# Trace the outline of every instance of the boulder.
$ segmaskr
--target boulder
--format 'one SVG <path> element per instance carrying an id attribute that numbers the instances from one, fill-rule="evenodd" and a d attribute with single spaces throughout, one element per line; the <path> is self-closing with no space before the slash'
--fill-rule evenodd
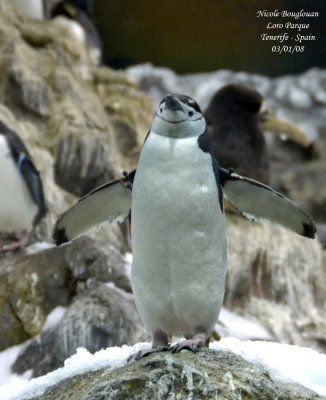
<path id="1" fill-rule="evenodd" d="M 66 245 L 58 247 L 47 244 L 37 244 L 15 254 L 9 254 L 1 258 L 0 269 L 0 285 L 2 294 L 0 304 L 0 321 L 1 325 L 0 346 L 0 351 L 41 333 L 47 316 L 56 306 L 69 306 L 72 297 L 79 293 L 79 298 L 84 296 L 84 291 L 97 287 L 101 282 L 110 282 L 118 287 L 122 291 L 131 292 L 129 275 L 124 258 L 120 252 L 112 246 L 108 247 L 96 239 L 85 237 Z M 80 314 L 75 314 L 75 319 L 81 318 L 81 324 L 84 318 L 83 311 L 84 305 L 82 301 L 80 305 L 81 309 Z M 91 303 L 89 296 L 85 294 L 87 304 Z M 89 318 L 96 317 L 96 313 L 89 313 Z M 94 297 L 90 296 L 94 303 L 99 302 Z M 68 333 L 65 340 L 70 340 Z"/>
<path id="2" fill-rule="evenodd" d="M 325 279 L 322 263 L 322 249 L 318 240 L 312 240 L 301 237 L 283 228 L 248 220 L 243 217 L 227 214 L 228 264 L 224 305 L 229 309 L 256 322 L 260 322 L 273 336 L 276 340 L 282 343 L 287 343 L 310 347 L 322 352 L 326 351 L 325 341 L 326 333 L 326 326 L 324 316 L 324 311 L 326 304 Z"/>
<path id="3" fill-rule="evenodd" d="M 131 398 L 135 400 L 170 399 L 227 399 L 270 400 L 274 399 L 293 400 L 308 400 L 322 399 L 317 394 L 296 383 L 274 380 L 267 371 L 260 365 L 246 361 L 241 357 L 231 352 L 208 349 L 202 349 L 196 354 L 187 351 L 176 354 L 164 353 L 157 354 L 112 370 L 108 368 L 102 368 L 96 371 L 90 371 L 64 380 L 50 388 L 42 395 L 33 397 L 34 400 L 81 399 L 85 400 L 110 399 L 115 400 Z"/>
<path id="4" fill-rule="evenodd" d="M 79 347 L 87 348 L 92 353 L 111 346 L 120 346 L 127 343 L 137 342 L 144 334 L 132 294 L 126 292 L 116 286 L 112 282 L 107 284 L 101 284 L 76 296 L 59 323 L 28 342 L 12 367 L 13 372 L 21 374 L 28 370 L 32 370 L 32 377 L 40 376 L 63 366 L 65 360 L 75 353 Z"/>

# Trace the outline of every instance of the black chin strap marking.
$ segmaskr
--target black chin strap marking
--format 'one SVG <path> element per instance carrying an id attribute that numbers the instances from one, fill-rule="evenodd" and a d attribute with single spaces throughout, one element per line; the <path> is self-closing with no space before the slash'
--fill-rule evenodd
<path id="1" fill-rule="evenodd" d="M 194 122 L 199 120 L 203 118 L 204 117 L 202 114 L 201 117 L 198 118 L 194 120 L 191 120 L 185 119 L 178 121 L 171 121 L 164 118 L 158 114 L 156 112 L 156 116 L 165 121 L 165 122 L 177 124 L 180 123 L 187 121 Z"/>

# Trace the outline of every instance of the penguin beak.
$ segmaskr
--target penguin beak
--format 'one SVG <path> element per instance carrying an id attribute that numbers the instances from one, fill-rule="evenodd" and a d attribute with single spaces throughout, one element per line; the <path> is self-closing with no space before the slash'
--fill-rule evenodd
<path id="1" fill-rule="evenodd" d="M 284 121 L 275 117 L 274 116 L 271 110 L 267 109 L 259 114 L 259 121 L 264 132 L 273 133 L 279 135 L 282 139 L 285 135 L 286 139 L 290 139 L 297 143 L 304 148 L 308 147 L 311 143 L 309 139 L 305 133 L 301 130 L 292 124 Z"/>
<path id="2" fill-rule="evenodd" d="M 180 103 L 172 94 L 170 94 L 166 96 L 165 101 L 165 105 L 164 109 L 166 110 L 175 111 L 183 111 L 182 105 Z"/>

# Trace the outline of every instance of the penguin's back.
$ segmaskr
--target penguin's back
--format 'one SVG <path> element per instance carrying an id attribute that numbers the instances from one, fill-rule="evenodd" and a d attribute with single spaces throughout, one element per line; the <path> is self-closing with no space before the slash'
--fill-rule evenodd
<path id="1" fill-rule="evenodd" d="M 224 293 L 226 257 L 225 221 L 212 164 L 212 155 L 200 149 L 197 137 L 175 139 L 161 136 L 151 132 L 142 150 L 133 186 L 132 203 L 132 237 L 133 255 L 132 284 L 137 306 L 146 328 L 150 330 L 160 329 L 168 333 L 190 335 L 198 328 L 210 331 L 215 324 Z"/>

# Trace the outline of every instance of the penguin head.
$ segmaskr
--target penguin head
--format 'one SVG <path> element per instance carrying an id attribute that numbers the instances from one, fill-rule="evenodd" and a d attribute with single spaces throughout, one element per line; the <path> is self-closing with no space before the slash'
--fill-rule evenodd
<path id="1" fill-rule="evenodd" d="M 220 121 L 221 114 L 226 115 L 224 114 L 230 115 L 232 119 L 236 116 L 241 117 L 249 115 L 254 115 L 258 113 L 261 107 L 262 101 L 262 95 L 254 89 L 240 84 L 235 83 L 226 85 L 216 92 L 211 101 L 205 113 L 209 125 Z"/>
<path id="2" fill-rule="evenodd" d="M 153 122 L 151 130 L 157 134 L 173 138 L 184 138 L 200 136 L 206 129 L 206 121 L 197 103 L 191 98 L 185 95 L 168 94 L 167 96 L 162 99 L 159 106 Z"/>

